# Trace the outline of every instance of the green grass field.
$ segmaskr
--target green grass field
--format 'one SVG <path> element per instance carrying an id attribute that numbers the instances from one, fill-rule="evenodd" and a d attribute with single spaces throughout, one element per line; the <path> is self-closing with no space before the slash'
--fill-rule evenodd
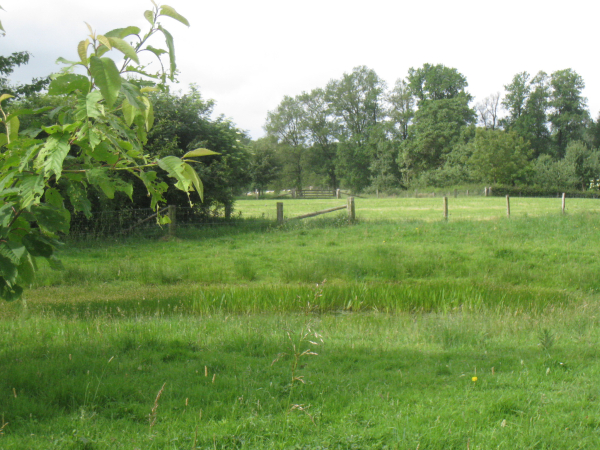
<path id="1" fill-rule="evenodd" d="M 419 220 L 432 221 L 443 219 L 443 198 L 439 196 L 423 198 L 355 198 L 356 217 L 360 220 L 379 221 Z M 242 217 L 276 219 L 276 202 L 284 203 L 284 217 L 289 218 L 347 204 L 346 198 L 341 199 L 287 199 L 241 200 L 236 203 L 235 210 L 241 212 Z M 461 196 L 457 198 L 450 196 L 448 200 L 449 208 L 449 219 L 460 220 L 494 220 L 506 217 L 506 199 L 501 197 Z M 562 213 L 562 198 L 526 198 L 512 197 L 510 201 L 511 217 L 531 217 L 558 214 Z M 583 212 L 600 212 L 600 201 L 587 199 L 576 199 L 566 198 L 566 211 L 571 214 L 577 214 Z"/>
<path id="2" fill-rule="evenodd" d="M 140 239 L 70 242 L 59 252 L 66 270 L 53 272 L 42 261 L 36 286 L 26 292 L 25 301 L 0 305 L 0 449 L 384 449 L 557 449 L 594 449 L 600 446 L 599 338 L 600 204 L 593 200 L 567 200 L 567 215 L 560 215 L 560 199 L 523 199 L 521 211 L 514 200 L 511 219 L 504 218 L 505 199 L 486 198 L 450 199 L 450 221 L 443 221 L 439 199 L 356 199 L 358 223 L 348 226 L 344 212 L 280 225 L 249 221 L 236 226 L 198 230 L 181 228 L 177 239 Z M 275 217 L 275 201 L 247 200 L 237 205 L 243 217 Z M 343 204 L 345 200 L 285 201 L 285 210 L 295 215 Z M 464 216 L 460 220 L 451 212 L 462 201 Z"/>

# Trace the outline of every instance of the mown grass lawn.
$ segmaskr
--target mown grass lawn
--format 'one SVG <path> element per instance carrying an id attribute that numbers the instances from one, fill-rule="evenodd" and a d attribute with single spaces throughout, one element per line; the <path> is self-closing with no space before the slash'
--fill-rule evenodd
<path id="1" fill-rule="evenodd" d="M 598 258 L 600 217 L 593 200 L 579 200 L 584 211 L 563 215 L 549 211 L 493 218 L 443 221 L 426 216 L 383 221 L 361 210 L 357 199 L 358 224 L 346 225 L 343 214 L 305 222 L 181 231 L 177 240 L 133 239 L 114 241 L 70 242 L 60 253 L 66 270 L 57 273 L 42 265 L 38 280 L 23 302 L 1 305 L 0 449 L 202 448 L 460 449 L 515 448 L 596 448 L 600 445 L 599 354 Z M 380 211 L 383 199 L 364 199 L 364 210 Z M 478 197 L 469 207 L 475 211 Z"/>

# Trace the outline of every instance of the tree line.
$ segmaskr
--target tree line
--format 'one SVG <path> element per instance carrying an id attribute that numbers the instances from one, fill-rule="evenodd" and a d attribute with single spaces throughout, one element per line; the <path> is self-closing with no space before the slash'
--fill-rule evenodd
<path id="1" fill-rule="evenodd" d="M 570 68 L 548 74 L 542 71 L 533 76 L 526 72 L 517 73 L 504 88 L 504 94 L 495 93 L 473 105 L 466 77 L 456 69 L 440 65 L 426 64 L 419 68 L 411 68 L 405 78 L 398 79 L 392 89 L 371 69 L 362 65 L 323 86 L 293 97 L 286 95 L 275 110 L 269 112 L 264 127 L 267 135 L 251 144 L 251 180 L 255 189 L 292 187 L 298 189 L 311 185 L 348 188 L 355 192 L 380 190 L 392 192 L 413 187 L 443 187 L 476 183 L 537 186 L 543 189 L 565 188 L 585 190 L 596 187 L 600 176 L 600 123 L 592 119 L 582 93 L 585 85 L 581 76 Z"/>
<path id="2" fill-rule="evenodd" d="M 453 67 L 426 64 L 418 69 L 413 68 L 390 89 L 374 70 L 361 66 L 322 87 L 293 97 L 286 95 L 276 109 L 268 113 L 265 125 L 266 137 L 252 141 L 247 134 L 224 116 L 213 117 L 214 101 L 203 98 L 199 89 L 193 85 L 185 92 L 163 90 L 146 93 L 153 106 L 154 125 L 147 133 L 144 151 L 151 157 L 182 156 L 194 148 L 202 147 L 220 153 L 204 157 L 195 167 L 204 185 L 204 202 L 194 205 L 198 215 L 205 218 L 227 215 L 232 211 L 235 197 L 249 190 L 303 189 L 309 186 L 350 189 L 354 192 L 395 192 L 410 188 L 456 186 L 475 183 L 536 186 L 546 189 L 595 189 L 600 175 L 600 125 L 591 118 L 583 95 L 584 81 L 575 71 L 568 69 L 548 74 L 540 72 L 534 76 L 524 72 L 515 75 L 502 94 L 496 93 L 474 104 L 466 78 Z M 21 129 L 40 129 L 55 124 L 62 110 L 69 108 L 68 97 L 47 94 L 48 78 L 33 80 L 31 84 L 12 85 L 8 77 L 16 66 L 28 63 L 28 52 L 21 52 L 0 58 L 0 89 L 15 96 L 10 100 L 12 109 L 32 109 L 53 105 L 51 114 L 21 117 Z M 96 184 L 86 186 L 90 211 L 148 207 L 151 203 L 141 180 L 124 173 L 123 177 L 133 186 L 132 192 L 115 192 L 112 199 Z M 188 195 L 167 182 L 169 173 L 158 171 L 157 178 L 169 185 L 163 197 L 171 204 L 188 205 Z"/>

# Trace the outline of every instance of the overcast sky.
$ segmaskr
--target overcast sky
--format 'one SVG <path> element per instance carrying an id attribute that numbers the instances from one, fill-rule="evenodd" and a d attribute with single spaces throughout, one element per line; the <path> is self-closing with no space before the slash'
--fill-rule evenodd
<path id="1" fill-rule="evenodd" d="M 180 89 L 186 90 L 189 83 L 197 83 L 203 96 L 217 101 L 216 113 L 225 115 L 254 138 L 261 138 L 267 112 L 276 108 L 284 95 L 292 96 L 319 87 L 360 65 L 371 68 L 392 87 L 397 79 L 406 77 L 409 67 L 420 68 L 424 63 L 441 64 L 458 69 L 467 79 L 475 102 L 503 89 L 517 72 L 528 71 L 533 75 L 541 70 L 549 73 L 570 67 L 582 76 L 586 84 L 585 94 L 592 117 L 597 118 L 600 107 L 600 66 L 597 55 L 597 7 L 588 0 L 507 0 L 500 2 L 465 0 L 371 1 L 311 0 L 227 0 L 213 1 L 169 0 L 165 2 L 190 21 L 190 28 L 166 18 L 162 23 L 174 35 L 180 78 Z M 59 56 L 77 60 L 77 42 L 87 37 L 86 21 L 99 33 L 130 25 L 145 27 L 143 11 L 152 7 L 151 0 L 0 0 L 0 20 L 8 35 L 0 39 L 0 54 L 6 55 L 14 51 L 27 50 L 34 54 L 30 64 L 12 77 L 27 82 L 34 76 L 44 76 L 59 68 L 54 63 Z"/>

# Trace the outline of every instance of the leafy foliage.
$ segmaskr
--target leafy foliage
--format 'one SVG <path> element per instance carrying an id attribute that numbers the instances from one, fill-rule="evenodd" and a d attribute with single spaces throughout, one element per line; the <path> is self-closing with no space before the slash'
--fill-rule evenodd
<path id="1" fill-rule="evenodd" d="M 157 6 L 144 14 L 151 26 L 144 34 L 138 27 L 129 27 L 98 34 L 88 25 L 90 35 L 77 46 L 79 61 L 58 60 L 65 65 L 60 74 L 53 78 L 47 91 L 50 95 L 64 98 L 64 103 L 73 106 L 56 110 L 47 115 L 46 124 L 20 131 L 20 117 L 46 113 L 48 109 L 12 109 L 6 105 L 12 94 L 0 93 L 0 173 L 0 298 L 15 300 L 32 281 L 37 268 L 35 258 L 44 256 L 54 268 L 60 266 L 53 253 L 61 236 L 69 231 L 70 212 L 65 205 L 68 200 L 73 210 L 90 214 L 91 204 L 86 194 L 91 187 L 101 190 L 110 199 L 118 192 L 123 192 L 131 198 L 133 191 L 131 178 L 136 178 L 145 186 L 153 208 L 163 201 L 168 185 L 156 174 L 159 167 L 175 180 L 175 186 L 189 196 L 194 192 L 202 198 L 202 184 L 196 172 L 189 163 L 201 153 L 193 152 L 181 157 L 173 156 L 153 157 L 145 153 L 144 146 L 154 121 L 152 104 L 147 93 L 163 87 L 167 79 L 174 79 L 176 70 L 172 35 L 160 24 L 164 16 L 188 25 L 187 21 L 169 6 Z M 169 69 L 150 74 L 137 55 L 147 49 L 160 61 L 163 54 L 169 57 Z M 156 34 L 163 34 L 167 48 L 151 50 L 148 42 Z M 110 50 L 116 50 L 125 61 L 120 69 L 109 55 Z M 7 65 L 27 62 L 27 54 L 13 55 Z M 134 44 L 128 43 L 125 38 L 133 40 Z"/>

